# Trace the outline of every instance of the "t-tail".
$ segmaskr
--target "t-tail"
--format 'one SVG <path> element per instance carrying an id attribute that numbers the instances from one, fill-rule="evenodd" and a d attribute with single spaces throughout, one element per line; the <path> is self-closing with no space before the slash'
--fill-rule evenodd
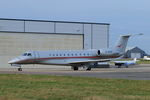
<path id="1" fill-rule="evenodd" d="M 131 36 L 140 35 L 144 35 L 141 33 L 139 34 L 132 34 L 134 35 L 129 34 L 125 35 L 121 35 L 117 43 L 118 44 L 116 44 L 114 49 L 118 52 L 122 54 L 126 53 L 125 52 L 128 41 L 129 37 Z"/>

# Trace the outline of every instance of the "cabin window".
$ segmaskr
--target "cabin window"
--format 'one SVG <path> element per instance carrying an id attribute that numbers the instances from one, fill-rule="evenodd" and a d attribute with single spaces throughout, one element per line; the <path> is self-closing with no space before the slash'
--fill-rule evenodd
<path id="1" fill-rule="evenodd" d="M 72 55 L 73 57 L 73 54 Z"/>
<path id="2" fill-rule="evenodd" d="M 62 56 L 61 53 L 60 56 Z"/>
<path id="3" fill-rule="evenodd" d="M 64 55 L 65 57 L 65 54 Z"/>
<path id="4" fill-rule="evenodd" d="M 69 57 L 69 54 L 68 55 Z"/>
<path id="5" fill-rule="evenodd" d="M 58 56 L 58 54 L 55 55 Z"/>
<path id="6" fill-rule="evenodd" d="M 52 55 L 55 56 L 55 54 Z"/>
<path id="7" fill-rule="evenodd" d="M 77 56 L 77 54 L 74 55 Z"/>
<path id="8" fill-rule="evenodd" d="M 51 54 L 48 55 L 51 56 Z"/>

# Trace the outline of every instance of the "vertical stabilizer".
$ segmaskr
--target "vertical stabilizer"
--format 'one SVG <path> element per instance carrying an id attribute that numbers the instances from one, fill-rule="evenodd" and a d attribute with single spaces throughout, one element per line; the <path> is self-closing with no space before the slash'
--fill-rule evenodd
<path id="1" fill-rule="evenodd" d="M 130 36 L 142 35 L 144 34 L 140 33 L 138 34 L 133 34 L 121 35 L 115 47 L 115 50 L 123 54 L 124 53 L 125 53 L 126 48 L 128 40 Z"/>
<path id="2" fill-rule="evenodd" d="M 127 45 L 128 40 L 131 35 L 124 35 L 120 36 L 120 37 L 115 47 L 115 50 L 121 53 L 124 53 Z"/>

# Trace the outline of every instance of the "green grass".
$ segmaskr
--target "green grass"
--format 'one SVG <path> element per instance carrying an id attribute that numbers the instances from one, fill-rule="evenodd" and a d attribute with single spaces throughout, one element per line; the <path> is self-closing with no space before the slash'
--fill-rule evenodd
<path id="1" fill-rule="evenodd" d="M 150 81 L 138 80 L 129 80 L 109 79 L 89 78 L 82 77 L 78 77 L 58 76 L 38 75 L 33 75 L 13 74 L 0 74 L 0 100 L 150 100 Z"/>
<path id="2" fill-rule="evenodd" d="M 146 60 L 140 60 L 140 61 L 136 63 L 140 64 L 150 64 L 150 61 Z"/>

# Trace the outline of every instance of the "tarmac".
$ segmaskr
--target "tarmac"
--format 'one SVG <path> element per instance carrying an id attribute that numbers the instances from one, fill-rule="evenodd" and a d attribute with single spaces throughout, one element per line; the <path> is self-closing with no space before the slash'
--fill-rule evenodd
<path id="1" fill-rule="evenodd" d="M 7 68 L 0 68 L 0 74 L 27 74 L 42 75 L 46 75 L 63 76 L 69 76 L 86 77 L 94 77 L 98 78 L 113 79 L 121 79 L 138 80 L 150 80 L 150 64 L 143 64 L 139 65 L 131 66 L 129 68 L 121 67 L 123 68 L 118 68 L 115 66 L 110 66 L 110 68 L 92 68 L 92 70 L 91 71 L 87 71 L 84 69 L 80 69 L 77 71 L 75 71 L 71 70 L 71 67 L 62 67 L 56 66 L 58 67 L 53 66 L 51 69 L 51 67 L 47 68 L 26 68 L 22 67 L 23 69 L 23 71 L 18 71 L 17 68 L 11 68 L 13 67 Z"/>

